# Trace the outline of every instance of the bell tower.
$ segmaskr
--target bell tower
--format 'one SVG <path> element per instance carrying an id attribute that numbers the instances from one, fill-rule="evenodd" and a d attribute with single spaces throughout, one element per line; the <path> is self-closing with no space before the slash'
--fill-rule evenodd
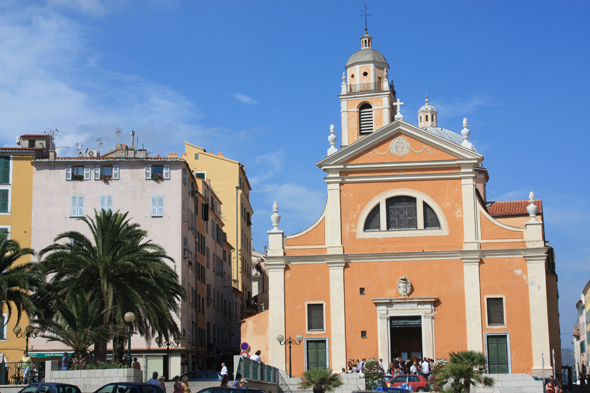
<path id="1" fill-rule="evenodd" d="M 342 138 L 342 145 L 345 146 L 358 140 L 392 122 L 397 112 L 393 104 L 396 100 L 396 94 L 393 84 L 389 82 L 388 77 L 389 66 L 383 55 L 372 48 L 372 38 L 365 27 L 365 33 L 361 38 L 361 49 L 350 56 L 342 76 L 341 92 L 340 96 L 341 106 Z"/>

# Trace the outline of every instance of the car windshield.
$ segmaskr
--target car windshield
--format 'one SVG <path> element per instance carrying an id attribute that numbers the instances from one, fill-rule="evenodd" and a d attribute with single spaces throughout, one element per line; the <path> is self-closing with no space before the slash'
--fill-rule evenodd
<path id="1" fill-rule="evenodd" d="M 163 392 L 159 386 L 151 385 L 141 385 L 141 389 L 142 393 L 163 393 Z"/>
<path id="2" fill-rule="evenodd" d="M 81 393 L 80 389 L 76 386 L 70 385 L 63 385 L 57 387 L 58 393 Z"/>

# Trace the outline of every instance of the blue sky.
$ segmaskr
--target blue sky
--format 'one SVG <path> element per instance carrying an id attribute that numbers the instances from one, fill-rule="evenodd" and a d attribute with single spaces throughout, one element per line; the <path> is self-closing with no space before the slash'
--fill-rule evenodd
<path id="1" fill-rule="evenodd" d="M 273 201 L 277 199 L 282 217 L 281 226 L 288 234 L 304 229 L 318 217 L 323 208 L 326 192 L 323 174 L 314 164 L 326 155 L 330 123 L 335 125 L 340 139 L 339 92 L 342 72 L 349 56 L 359 49 L 364 26 L 361 1 L 211 1 L 111 1 L 89 0 L 5 1 L 0 4 L 0 145 L 14 145 L 15 135 L 57 128 L 62 132 L 57 140 L 61 156 L 71 154 L 76 143 L 95 149 L 97 136 L 112 140 L 103 149 L 113 147 L 117 126 L 126 144 L 130 130 L 136 130 L 141 145 L 162 155 L 181 151 L 186 140 L 244 163 L 253 186 L 251 198 L 255 210 L 253 236 L 257 250 L 265 245 Z M 468 117 L 472 141 L 484 158 L 490 175 L 488 200 L 526 199 L 531 190 L 544 201 L 546 236 L 557 253 L 563 347 L 570 347 L 572 327 L 576 320 L 575 303 L 590 276 L 590 239 L 586 226 L 590 220 L 588 176 L 588 105 L 590 50 L 590 1 L 497 1 L 493 2 L 375 1 L 369 3 L 369 28 L 374 48 L 382 52 L 390 65 L 389 77 L 394 81 L 406 121 L 417 124 L 417 110 L 423 103 L 425 92 L 439 113 L 439 126 L 460 132 L 463 117 Z"/>

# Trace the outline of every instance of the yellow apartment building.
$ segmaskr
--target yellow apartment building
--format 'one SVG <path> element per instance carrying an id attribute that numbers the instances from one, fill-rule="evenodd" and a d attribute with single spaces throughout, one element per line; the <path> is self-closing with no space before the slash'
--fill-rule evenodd
<path id="1" fill-rule="evenodd" d="M 8 232 L 10 239 L 17 241 L 21 248 L 31 248 L 33 170 L 31 161 L 37 158 L 48 158 L 52 138 L 46 134 L 27 134 L 17 138 L 17 147 L 0 147 L 0 232 Z M 0 331 L 0 352 L 4 352 L 7 362 L 20 362 L 26 346 L 26 337 L 17 337 L 12 330 L 17 326 L 16 311 L 13 306 L 13 313 L 11 319 L 7 321 L 8 315 L 6 306 L 4 307 L 2 317 L 2 327 Z M 18 324 L 24 333 L 26 327 L 29 323 L 28 316 L 24 314 Z M 20 262 L 25 263 L 30 262 L 30 255 L 22 258 Z"/>
<path id="2" fill-rule="evenodd" d="M 227 241 L 234 246 L 235 250 L 232 256 L 232 285 L 243 293 L 244 304 L 242 309 L 250 309 L 252 295 L 251 274 L 252 246 L 251 221 L 253 210 L 249 200 L 249 195 L 251 188 L 246 173 L 244 165 L 237 161 L 226 158 L 222 153 L 215 154 L 207 152 L 204 148 L 185 142 L 185 152 L 182 156 L 187 162 L 197 178 L 205 180 L 209 179 L 216 194 L 222 202 L 222 219 L 225 224 L 225 230 L 227 234 Z"/>

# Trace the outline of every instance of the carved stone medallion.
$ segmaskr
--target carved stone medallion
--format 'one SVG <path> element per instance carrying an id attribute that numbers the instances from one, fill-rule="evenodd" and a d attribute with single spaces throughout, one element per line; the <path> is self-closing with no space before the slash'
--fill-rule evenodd
<path id="1" fill-rule="evenodd" d="M 411 283 L 410 281 L 407 277 L 403 276 L 398 279 L 397 284 L 397 289 L 400 296 L 404 297 L 408 297 L 410 293 L 411 289 Z"/>

